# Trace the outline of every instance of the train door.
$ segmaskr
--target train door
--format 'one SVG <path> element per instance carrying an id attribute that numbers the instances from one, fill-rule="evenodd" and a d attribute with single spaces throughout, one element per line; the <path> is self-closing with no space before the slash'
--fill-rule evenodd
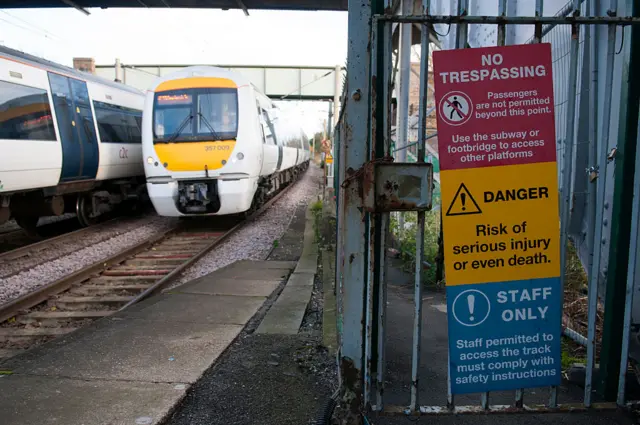
<path id="1" fill-rule="evenodd" d="M 63 155 L 62 168 L 60 183 L 79 180 L 95 179 L 97 173 L 99 156 L 98 147 L 86 83 L 57 74 L 49 73 L 49 78 L 58 127 L 60 135 Z"/>
<path id="2" fill-rule="evenodd" d="M 269 128 L 269 132 L 273 138 L 273 142 L 278 148 L 278 158 L 276 167 L 276 171 L 279 171 L 281 168 L 283 160 L 283 146 L 281 142 L 277 138 L 275 134 L 275 127 L 267 111 L 262 110 L 263 115 L 266 122 Z"/>

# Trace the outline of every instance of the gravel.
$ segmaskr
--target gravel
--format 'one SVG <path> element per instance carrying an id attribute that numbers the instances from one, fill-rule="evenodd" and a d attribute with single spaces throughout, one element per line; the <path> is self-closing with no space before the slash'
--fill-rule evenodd
<path id="1" fill-rule="evenodd" d="M 306 205 L 319 191 L 319 187 L 323 175 L 322 170 L 312 165 L 298 183 L 284 196 L 271 206 L 268 211 L 263 214 L 253 222 L 248 224 L 202 258 L 185 272 L 175 284 L 170 289 L 187 282 L 215 271 L 236 261 L 245 259 L 258 260 L 265 260 L 273 248 L 275 240 L 279 240 L 286 231 L 299 205 Z"/>
<path id="2" fill-rule="evenodd" d="M 27 255 L 5 262 L 0 262 L 0 278 L 7 278 L 23 271 L 76 252 L 84 248 L 94 246 L 102 242 L 127 233 L 144 226 L 151 225 L 158 223 L 161 225 L 169 220 L 162 217 L 150 216 L 134 219 L 125 219 L 107 223 L 103 226 L 99 225 L 85 229 L 81 234 L 74 238 L 65 238 L 48 243 L 37 250 L 31 251 Z"/>
<path id="3" fill-rule="evenodd" d="M 132 226 L 130 231 L 121 234 L 117 229 L 108 230 L 112 237 L 101 242 L 88 244 L 79 241 L 84 247 L 69 254 L 35 266 L 29 269 L 5 278 L 0 278 L 0 304 L 5 303 L 78 270 L 86 266 L 113 255 L 172 226 L 174 219 L 157 217 L 147 221 L 146 225 L 141 221 L 137 223 L 136 227 Z M 3 269 L 8 271 L 12 264 L 2 265 Z M 51 255 L 47 249 L 47 254 L 42 255 Z M 70 245 L 74 243 L 66 242 Z"/>
<path id="4" fill-rule="evenodd" d="M 171 226 L 176 221 L 170 218 L 154 217 L 124 223 L 87 235 L 76 241 L 62 241 L 52 244 L 51 248 L 37 253 L 30 257 L 22 258 L 0 265 L 0 304 L 5 303 L 91 264 L 115 254 Z M 303 177 L 283 198 L 279 200 L 266 212 L 253 222 L 247 225 L 197 262 L 173 286 L 179 285 L 212 272 L 236 261 L 244 259 L 265 260 L 271 251 L 275 240 L 279 240 L 287 229 L 299 205 L 305 205 L 318 193 L 323 171 L 312 165 Z"/>

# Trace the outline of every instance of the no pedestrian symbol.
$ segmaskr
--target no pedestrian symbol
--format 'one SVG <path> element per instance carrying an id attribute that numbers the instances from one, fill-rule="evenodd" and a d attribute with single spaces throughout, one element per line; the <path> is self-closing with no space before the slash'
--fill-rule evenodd
<path id="1" fill-rule="evenodd" d="M 469 120 L 473 111 L 473 105 L 469 96 L 462 92 L 457 91 L 453 91 L 442 97 L 439 107 L 439 112 L 441 117 L 445 123 L 454 126 L 458 126 L 463 124 Z"/>
<path id="2" fill-rule="evenodd" d="M 467 215 L 483 213 L 464 183 L 461 183 L 447 211 L 446 216 Z"/>

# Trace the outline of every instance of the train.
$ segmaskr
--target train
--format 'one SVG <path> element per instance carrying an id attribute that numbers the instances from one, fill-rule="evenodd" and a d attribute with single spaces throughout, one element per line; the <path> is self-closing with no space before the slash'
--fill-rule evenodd
<path id="1" fill-rule="evenodd" d="M 190 66 L 157 79 L 147 91 L 142 120 L 142 147 L 148 195 L 158 215 L 173 217 L 218 216 L 252 213 L 277 191 L 294 181 L 308 168 L 311 155 L 309 141 L 300 124 L 300 115 L 294 110 L 281 110 L 247 79 L 237 72 L 210 66 Z"/>
<path id="2" fill-rule="evenodd" d="M 0 224 L 12 219 L 28 232 L 34 232 L 40 217 L 75 213 L 83 227 L 96 223 L 100 216 L 121 204 L 137 206 L 140 201 L 147 201 L 142 151 L 142 116 L 145 94 L 134 88 L 5 47 L 0 47 Z"/>

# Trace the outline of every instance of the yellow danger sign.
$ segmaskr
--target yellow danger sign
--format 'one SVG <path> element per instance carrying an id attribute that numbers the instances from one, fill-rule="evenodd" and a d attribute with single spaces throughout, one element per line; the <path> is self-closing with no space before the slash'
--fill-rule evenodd
<path id="1" fill-rule="evenodd" d="M 450 258 L 445 264 L 447 285 L 456 285 L 556 277 L 560 274 L 559 253 L 559 231 L 556 168 L 556 162 L 549 162 L 512 166 L 507 166 L 441 171 L 442 204 L 450 206 L 443 218 L 443 224 L 446 231 L 444 239 L 445 258 Z"/>
<path id="2" fill-rule="evenodd" d="M 328 164 L 332 164 L 333 162 L 333 155 L 332 157 L 331 153 L 327 153 L 325 158 L 325 162 Z"/>

